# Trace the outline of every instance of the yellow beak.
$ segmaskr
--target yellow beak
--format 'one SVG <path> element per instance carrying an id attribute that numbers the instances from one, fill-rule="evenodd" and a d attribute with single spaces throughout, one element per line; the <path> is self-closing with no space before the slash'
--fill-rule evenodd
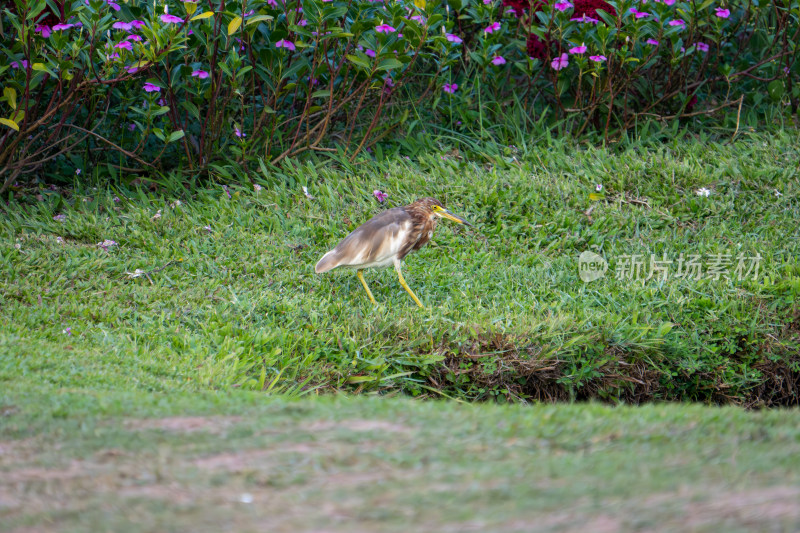
<path id="1" fill-rule="evenodd" d="M 472 227 L 472 225 L 463 218 L 454 214 L 445 208 L 442 212 L 442 216 L 457 223 L 466 225 Z"/>

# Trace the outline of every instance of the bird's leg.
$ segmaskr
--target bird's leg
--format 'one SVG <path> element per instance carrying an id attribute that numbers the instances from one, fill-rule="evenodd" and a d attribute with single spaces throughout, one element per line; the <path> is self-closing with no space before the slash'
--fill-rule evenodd
<path id="1" fill-rule="evenodd" d="M 420 308 L 424 308 L 423 304 L 420 301 L 405 281 L 401 271 L 401 265 L 399 261 L 395 261 L 395 266 L 397 273 L 399 277 L 399 281 L 405 290 L 409 293 L 412 298 Z"/>
<path id="2" fill-rule="evenodd" d="M 372 294 L 363 276 L 363 270 L 357 270 L 357 276 L 361 282 L 364 288 L 365 289 L 370 300 L 374 305 L 378 305 Z"/>

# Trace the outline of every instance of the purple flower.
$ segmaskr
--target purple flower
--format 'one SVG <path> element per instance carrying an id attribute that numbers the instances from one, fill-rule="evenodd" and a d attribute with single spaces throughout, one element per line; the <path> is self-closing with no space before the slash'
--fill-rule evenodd
<path id="1" fill-rule="evenodd" d="M 149 82 L 146 82 L 143 87 L 146 93 L 147 92 L 160 92 L 161 88 L 157 85 L 153 84 Z"/>
<path id="2" fill-rule="evenodd" d="M 701 51 L 706 52 L 710 51 L 709 50 L 709 45 L 705 43 L 701 42 L 697 42 L 696 44 L 696 48 Z"/>
<path id="3" fill-rule="evenodd" d="M 207 71 L 201 70 L 194 70 L 191 74 L 191 76 L 196 77 L 200 79 L 205 79 L 209 77 L 209 73 Z"/>
<path id="4" fill-rule="evenodd" d="M 730 10 L 718 7 L 716 10 L 715 14 L 717 17 L 727 19 L 730 15 Z"/>
<path id="5" fill-rule="evenodd" d="M 307 26 L 308 22 L 306 19 L 302 19 L 298 21 L 298 25 L 302 27 L 303 27 Z"/>
<path id="6" fill-rule="evenodd" d="M 393 80 L 390 76 L 386 76 L 384 79 L 384 82 L 387 87 L 394 87 L 395 84 Z"/>
<path id="7" fill-rule="evenodd" d="M 132 132 L 136 130 L 136 124 L 134 123 L 132 123 L 128 125 L 128 129 L 131 133 Z"/>
<path id="8" fill-rule="evenodd" d="M 242 132 L 242 131 L 238 126 L 234 126 L 234 132 L 235 136 L 239 138 L 243 138 L 246 137 L 246 134 Z"/>
<path id="9" fill-rule="evenodd" d="M 275 43 L 275 47 L 278 48 L 285 48 L 292 51 L 296 50 L 296 47 L 294 43 L 290 41 L 283 39 L 281 39 Z"/>
<path id="10" fill-rule="evenodd" d="M 598 24 L 599 20 L 588 16 L 585 14 L 583 15 L 584 16 L 571 18 L 570 20 L 573 21 L 584 23 Z"/>
<path id="11" fill-rule="evenodd" d="M 583 42 L 580 46 L 573 47 L 568 50 L 569 54 L 582 54 L 586 52 L 587 48 Z"/>
<path id="12" fill-rule="evenodd" d="M 653 46 L 657 46 L 659 45 L 659 41 L 651 38 L 646 39 L 646 43 Z"/>
<path id="13" fill-rule="evenodd" d="M 374 190 L 373 192 L 373 196 L 381 203 L 382 203 L 388 198 L 388 194 L 379 190 Z"/>
<path id="14" fill-rule="evenodd" d="M 447 33 L 446 36 L 447 41 L 452 42 L 456 44 L 460 44 L 464 41 L 458 36 L 453 34 Z"/>
<path id="15" fill-rule="evenodd" d="M 501 29 L 501 25 L 499 22 L 495 22 L 490 25 L 483 30 L 488 34 L 488 33 L 492 33 Z"/>
<path id="16" fill-rule="evenodd" d="M 664 4 L 668 6 L 672 6 L 675 2 L 677 0 L 661 0 Z M 658 2 L 658 0 L 655 1 Z"/>
<path id="17" fill-rule="evenodd" d="M 115 22 L 112 26 L 112 28 L 121 30 L 130 31 L 133 27 L 134 26 L 130 23 L 124 22 Z"/>
<path id="18" fill-rule="evenodd" d="M 43 25 L 37 25 L 35 29 L 35 31 L 42 34 L 42 37 L 47 38 L 51 35 L 52 31 L 50 27 L 51 26 Z"/>
<path id="19" fill-rule="evenodd" d="M 595 188 L 596 192 L 601 192 L 603 189 L 603 185 L 601 184 L 596 184 Z"/>
<path id="20" fill-rule="evenodd" d="M 390 25 L 386 24 L 382 24 L 377 26 L 376 26 L 375 30 L 379 33 L 392 33 L 396 31 L 396 29 Z"/>
<path id="21" fill-rule="evenodd" d="M 118 243 L 113 240 L 107 239 L 97 244 L 97 246 L 101 248 L 106 251 L 110 248 L 118 245 Z"/>
<path id="22" fill-rule="evenodd" d="M 668 25 L 671 26 L 685 26 L 685 21 L 684 21 L 681 19 L 677 19 L 669 21 Z"/>
<path id="23" fill-rule="evenodd" d="M 222 187 L 224 191 L 229 199 L 232 199 L 232 196 L 229 189 L 227 185 L 223 185 Z"/>
<path id="24" fill-rule="evenodd" d="M 72 334 L 71 327 L 68 327 L 63 330 L 62 329 L 62 334 L 64 334 L 68 336 L 71 336 Z"/>
<path id="25" fill-rule="evenodd" d="M 650 16 L 650 13 L 645 12 L 641 12 L 635 9 L 636 8 L 632 8 L 631 7 L 630 12 L 634 14 L 636 19 L 645 18 Z"/>
<path id="26" fill-rule="evenodd" d="M 458 88 L 458 84 L 452 83 L 454 84 L 444 84 L 443 87 L 443 91 L 450 94 L 454 94 Z"/>
<path id="27" fill-rule="evenodd" d="M 595 56 L 590 56 L 590 59 L 595 62 L 603 62 L 607 60 L 606 56 L 600 55 L 593 55 Z"/>
<path id="28" fill-rule="evenodd" d="M 376 57 L 376 53 L 374 50 L 368 49 L 366 51 L 365 49 L 365 54 L 369 57 L 374 58 Z"/>
<path id="29" fill-rule="evenodd" d="M 26 69 L 29 65 L 28 61 L 23 59 L 21 62 L 14 61 L 10 63 L 11 68 L 12 68 L 16 69 L 21 67 Z"/>
<path id="30" fill-rule="evenodd" d="M 166 24 L 180 24 L 184 22 L 183 19 L 174 15 L 166 14 L 164 14 L 160 16 L 161 21 Z"/>
<path id="31" fill-rule="evenodd" d="M 76 170 L 76 175 L 80 175 L 81 174 L 81 170 L 82 169 L 78 168 Z"/>
<path id="32" fill-rule="evenodd" d="M 497 65 L 502 65 L 506 63 L 506 59 L 504 57 L 500 56 L 495 56 L 491 61 L 492 64 Z"/>
<path id="33" fill-rule="evenodd" d="M 413 20 L 422 25 L 424 25 L 426 21 L 426 20 L 423 16 L 419 15 L 415 15 L 410 17 L 410 20 Z"/>
<path id="34" fill-rule="evenodd" d="M 572 3 L 566 2 L 556 2 L 553 7 L 557 10 L 561 12 L 563 12 L 573 7 Z"/>
<path id="35" fill-rule="evenodd" d="M 54 31 L 62 31 L 67 30 L 75 26 L 73 25 L 75 24 L 57 24 L 52 27 L 53 32 Z"/>
<path id="36" fill-rule="evenodd" d="M 107 5 L 113 10 L 118 12 L 121 9 L 119 5 L 115 2 L 109 0 L 108 2 L 107 0 Z"/>
<path id="37" fill-rule="evenodd" d="M 484 5 L 488 5 L 492 3 L 493 0 L 483 0 Z"/>
<path id="38" fill-rule="evenodd" d="M 58 214 L 53 217 L 53 220 L 60 222 L 64 222 L 66 219 L 66 215 L 62 214 Z"/>
<path id="39" fill-rule="evenodd" d="M 127 41 L 122 41 L 116 44 L 114 47 L 120 49 L 132 50 L 132 46 L 131 42 L 126 40 Z"/>
<path id="40" fill-rule="evenodd" d="M 141 36 L 135 34 L 131 34 L 126 37 L 125 40 L 137 42 L 141 42 L 142 40 Z"/>
<path id="41" fill-rule="evenodd" d="M 558 71 L 568 66 L 569 63 L 568 54 L 562 53 L 560 57 L 553 59 L 551 63 L 551 67 L 555 70 Z"/>
<path id="42" fill-rule="evenodd" d="M 131 26 L 136 29 L 140 29 L 140 28 L 145 26 L 145 24 L 143 21 L 139 20 L 134 20 L 130 22 Z"/>

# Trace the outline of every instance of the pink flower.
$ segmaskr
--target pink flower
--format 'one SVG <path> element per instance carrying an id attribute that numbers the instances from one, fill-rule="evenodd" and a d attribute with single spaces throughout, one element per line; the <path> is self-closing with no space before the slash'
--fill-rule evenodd
<path id="1" fill-rule="evenodd" d="M 132 29 L 133 25 L 131 23 L 123 22 L 115 22 L 112 26 L 112 28 L 117 29 L 128 31 Z"/>
<path id="2" fill-rule="evenodd" d="M 308 22 L 306 19 L 302 19 L 298 21 L 298 25 L 302 27 L 303 27 L 307 26 Z"/>
<path id="3" fill-rule="evenodd" d="M 373 192 L 373 196 L 381 203 L 382 203 L 388 198 L 388 194 L 379 190 L 374 190 Z"/>
<path id="4" fill-rule="evenodd" d="M 365 54 L 369 57 L 374 58 L 376 57 L 376 53 L 374 50 L 368 49 L 366 51 L 365 49 Z"/>
<path id="5" fill-rule="evenodd" d="M 562 53 L 560 57 L 553 59 L 551 63 L 551 66 L 554 70 L 558 71 L 568 66 L 569 62 L 568 53 Z"/>
<path id="6" fill-rule="evenodd" d="M 145 24 L 143 21 L 139 20 L 134 20 L 130 22 L 130 24 L 131 26 L 136 29 L 140 29 L 140 28 L 145 26 Z"/>
<path id="7" fill-rule="evenodd" d="M 278 48 L 285 48 L 292 51 L 296 50 L 296 47 L 294 43 L 290 41 L 283 39 L 281 39 L 275 43 L 275 47 Z"/>
<path id="8" fill-rule="evenodd" d="M 684 21 L 681 19 L 677 19 L 669 21 L 668 25 L 671 26 L 685 26 L 685 21 Z"/>
<path id="9" fill-rule="evenodd" d="M 166 14 L 164 14 L 160 16 L 160 18 L 163 23 L 170 24 L 180 24 L 184 22 L 183 19 L 174 15 Z"/>
<path id="10" fill-rule="evenodd" d="M 630 12 L 634 14 L 636 19 L 645 18 L 650 16 L 650 13 L 645 12 L 641 12 L 635 9 L 636 8 L 632 8 L 631 7 Z"/>
<path id="11" fill-rule="evenodd" d="M 646 43 L 653 46 L 657 46 L 659 45 L 659 41 L 656 40 L 651 38 L 646 39 Z"/>
<path id="12" fill-rule="evenodd" d="M 488 35 L 488 33 L 492 33 L 501 29 L 501 24 L 498 22 L 494 22 L 494 23 L 485 28 L 484 30 Z"/>
<path id="13" fill-rule="evenodd" d="M 447 41 L 452 42 L 456 44 L 460 44 L 464 41 L 458 36 L 453 34 L 447 33 L 446 36 Z"/>
<path id="14" fill-rule="evenodd" d="M 234 126 L 234 133 L 236 137 L 241 138 L 246 137 L 246 134 L 242 132 L 242 131 L 238 126 Z M 229 196 L 230 198 L 230 193 Z"/>
<path id="15" fill-rule="evenodd" d="M 455 84 L 444 84 L 443 87 L 443 91 L 450 94 L 454 94 L 458 88 L 458 85 L 454 83 Z"/>
<path id="16" fill-rule="evenodd" d="M 196 77 L 200 79 L 205 79 L 209 77 L 209 73 L 207 71 L 201 70 L 196 70 L 191 73 L 191 76 Z"/>
<path id="17" fill-rule="evenodd" d="M 29 64 L 28 61 L 23 59 L 21 62 L 14 61 L 10 63 L 11 68 L 15 69 L 20 68 L 20 66 L 23 68 L 27 68 Z"/>
<path id="18" fill-rule="evenodd" d="M 51 26 L 43 25 L 37 25 L 35 29 L 35 31 L 42 34 L 42 37 L 47 38 L 51 35 L 52 31 L 50 27 Z"/>
<path id="19" fill-rule="evenodd" d="M 149 82 L 146 82 L 143 87 L 146 93 L 147 92 L 160 92 L 161 88 L 159 86 Z"/>
<path id="20" fill-rule="evenodd" d="M 133 34 L 126 36 L 125 40 L 137 42 L 141 42 L 143 40 L 142 39 L 139 35 Z"/>
<path id="21" fill-rule="evenodd" d="M 596 55 L 594 56 L 590 56 L 590 59 L 595 62 L 603 62 L 607 60 L 606 56 L 600 55 Z"/>
<path id="22" fill-rule="evenodd" d="M 573 7 L 572 3 L 566 2 L 556 2 L 553 7 L 557 10 L 561 12 L 563 12 Z"/>
<path id="23" fill-rule="evenodd" d="M 677 0 L 662 0 L 664 4 L 668 6 L 672 6 L 675 2 Z M 660 0 L 656 0 L 657 3 Z"/>
<path id="24" fill-rule="evenodd" d="M 115 44 L 114 48 L 130 50 L 132 50 L 132 43 L 126 40 Z"/>
<path id="25" fill-rule="evenodd" d="M 730 15 L 730 10 L 718 7 L 716 10 L 715 14 L 717 17 L 727 19 Z"/>
<path id="26" fill-rule="evenodd" d="M 396 31 L 396 29 L 390 25 L 386 24 L 382 24 L 377 26 L 376 26 L 375 30 L 379 33 L 392 33 Z"/>
<path id="27" fill-rule="evenodd" d="M 62 214 L 58 214 L 60 215 L 55 215 L 53 218 L 53 220 L 60 222 L 64 222 L 66 219 L 66 215 Z"/>
<path id="28" fill-rule="evenodd" d="M 506 59 L 501 56 L 495 56 L 491 61 L 492 64 L 497 65 L 502 65 L 506 63 Z"/>
<path id="29" fill-rule="evenodd" d="M 696 48 L 701 51 L 706 52 L 710 51 L 709 50 L 709 45 L 705 43 L 701 42 L 697 42 L 699 43 L 696 43 Z"/>
<path id="30" fill-rule="evenodd" d="M 584 14 L 583 16 L 579 17 L 575 17 L 569 20 L 584 23 L 598 24 L 599 20 L 588 16 Z"/>
<path id="31" fill-rule="evenodd" d="M 107 4 L 112 10 L 116 11 L 120 11 L 121 8 L 120 7 L 117 3 L 109 0 L 108 2 L 107 0 Z"/>
<path id="32" fill-rule="evenodd" d="M 128 125 L 128 130 L 131 132 L 135 131 L 137 126 L 136 125 L 135 123 L 132 123 Z"/>
<path id="33" fill-rule="evenodd" d="M 586 52 L 587 48 L 583 42 L 580 46 L 573 47 L 568 50 L 569 54 L 582 54 Z"/>
<path id="34" fill-rule="evenodd" d="M 60 31 L 67 30 L 75 26 L 73 25 L 75 24 L 57 24 L 52 27 L 53 32 L 54 31 Z"/>
<path id="35" fill-rule="evenodd" d="M 422 25 L 424 25 L 426 21 L 426 20 L 423 16 L 419 15 L 415 15 L 410 17 L 410 20 L 413 20 Z"/>

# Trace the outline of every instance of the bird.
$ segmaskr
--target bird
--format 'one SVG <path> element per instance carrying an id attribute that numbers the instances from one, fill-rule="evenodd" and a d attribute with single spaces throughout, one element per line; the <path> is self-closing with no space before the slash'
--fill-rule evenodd
<path id="1" fill-rule="evenodd" d="M 401 269 L 403 259 L 409 254 L 420 249 L 431 240 L 438 219 L 444 218 L 463 225 L 472 226 L 467 220 L 454 214 L 443 206 L 442 202 L 430 197 L 424 197 L 408 205 L 389 209 L 375 216 L 357 228 L 346 237 L 333 249 L 324 254 L 315 267 L 315 272 L 319 274 L 341 267 L 354 269 L 372 304 L 378 305 L 363 276 L 363 270 L 367 268 L 379 268 L 394 265 L 401 285 L 420 308 L 425 308 L 405 281 Z"/>

